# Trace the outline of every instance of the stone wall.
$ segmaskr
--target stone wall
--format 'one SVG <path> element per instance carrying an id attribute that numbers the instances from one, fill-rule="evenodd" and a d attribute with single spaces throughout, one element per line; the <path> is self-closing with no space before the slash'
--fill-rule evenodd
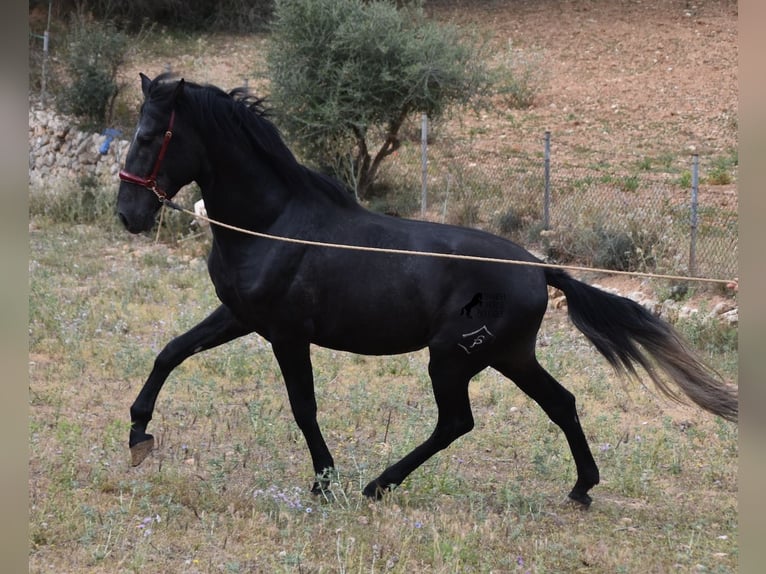
<path id="1" fill-rule="evenodd" d="M 101 149 L 107 139 L 105 134 L 83 132 L 75 129 L 74 122 L 65 117 L 57 115 L 54 111 L 31 106 L 29 112 L 29 178 L 30 188 L 53 187 L 69 182 L 76 182 L 86 178 L 95 178 L 106 185 L 117 182 L 119 172 L 130 142 L 118 136 L 113 139 L 107 149 Z"/>

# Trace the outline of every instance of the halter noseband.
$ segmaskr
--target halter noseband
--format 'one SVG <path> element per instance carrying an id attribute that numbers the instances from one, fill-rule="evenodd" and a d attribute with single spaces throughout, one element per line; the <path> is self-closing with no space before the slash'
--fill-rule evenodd
<path id="1" fill-rule="evenodd" d="M 148 177 L 141 177 L 124 170 L 119 171 L 119 179 L 125 182 L 139 185 L 148 189 L 153 192 L 162 203 L 169 201 L 168 197 L 164 190 L 160 189 L 157 182 L 157 175 L 173 134 L 172 132 L 175 116 L 175 110 L 172 110 L 167 130 L 165 133 L 162 145 L 152 171 Z"/>

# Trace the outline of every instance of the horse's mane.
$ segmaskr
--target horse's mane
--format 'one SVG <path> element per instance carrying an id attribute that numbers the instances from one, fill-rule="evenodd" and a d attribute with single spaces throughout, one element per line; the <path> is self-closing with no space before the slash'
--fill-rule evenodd
<path id="1" fill-rule="evenodd" d="M 196 121 L 201 122 L 213 123 L 216 129 L 223 134 L 241 133 L 254 148 L 257 153 L 265 155 L 286 183 L 305 189 L 317 190 L 341 205 L 356 204 L 353 194 L 339 181 L 312 169 L 300 163 L 285 143 L 279 130 L 271 120 L 265 98 L 257 97 L 248 87 L 238 87 L 226 92 L 217 86 L 184 81 L 184 91 L 177 105 L 184 105 L 184 99 L 188 99 L 190 110 L 196 114 Z M 169 95 L 175 88 L 179 79 L 175 73 L 164 73 L 155 78 L 150 89 L 152 97 Z"/>

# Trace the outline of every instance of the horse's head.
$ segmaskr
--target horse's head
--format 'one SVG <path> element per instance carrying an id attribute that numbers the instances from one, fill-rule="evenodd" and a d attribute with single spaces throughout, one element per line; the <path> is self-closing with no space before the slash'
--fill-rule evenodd
<path id="1" fill-rule="evenodd" d="M 117 203 L 118 217 L 130 233 L 137 233 L 151 229 L 164 199 L 171 199 L 179 189 L 193 180 L 196 172 L 192 132 L 180 122 L 179 103 L 184 95 L 185 84 L 183 79 L 171 82 L 164 75 L 152 80 L 140 73 L 144 98 L 136 130 L 125 160 L 124 169 L 119 172 L 120 182 Z"/>

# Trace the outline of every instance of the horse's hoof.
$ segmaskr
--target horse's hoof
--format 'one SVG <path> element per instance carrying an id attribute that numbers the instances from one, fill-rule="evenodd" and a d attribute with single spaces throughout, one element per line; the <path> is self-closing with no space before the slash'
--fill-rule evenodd
<path id="1" fill-rule="evenodd" d="M 141 464 L 144 460 L 154 448 L 154 437 L 151 435 L 147 435 L 149 438 L 130 447 L 131 459 L 131 465 L 135 467 Z"/>
<path id="2" fill-rule="evenodd" d="M 377 501 L 381 500 L 386 492 L 390 490 L 390 488 L 380 486 L 377 481 L 372 481 L 364 488 L 363 493 L 364 496 L 370 499 Z"/>
<path id="3" fill-rule="evenodd" d="M 325 482 L 315 481 L 311 489 L 311 494 L 317 496 L 322 496 L 326 497 L 332 493 L 329 488 L 330 484 L 329 481 Z"/>
<path id="4" fill-rule="evenodd" d="M 584 492 L 577 492 L 573 490 L 568 496 L 570 500 L 578 504 L 585 509 L 589 508 L 592 502 L 592 498 L 588 494 Z"/>

